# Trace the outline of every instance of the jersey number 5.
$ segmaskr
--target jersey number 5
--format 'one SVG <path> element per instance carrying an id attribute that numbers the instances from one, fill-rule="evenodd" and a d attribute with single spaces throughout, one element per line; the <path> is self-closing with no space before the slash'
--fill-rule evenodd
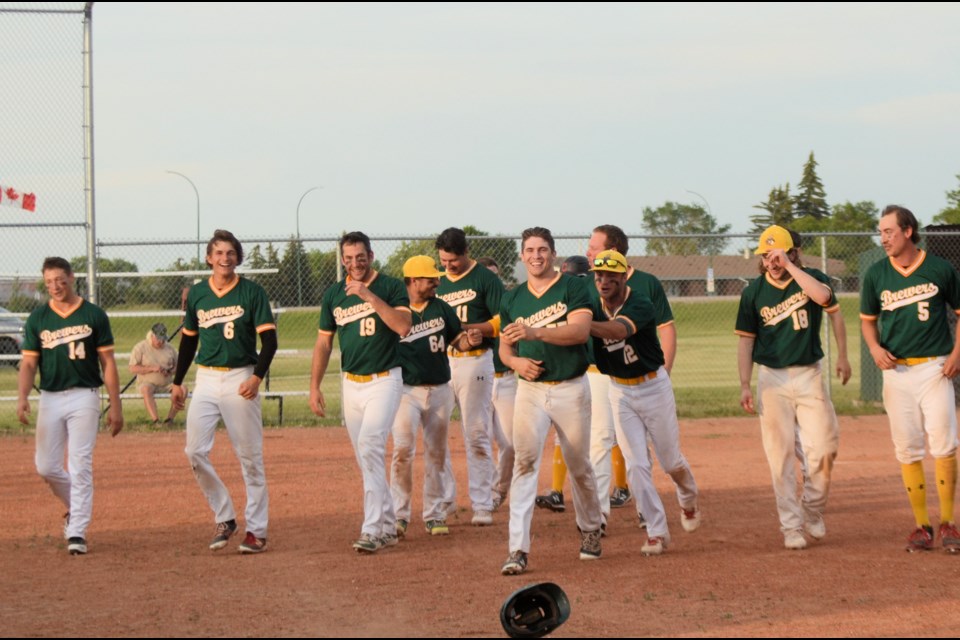
<path id="1" fill-rule="evenodd" d="M 931 303 L 924 301 L 926 302 L 919 302 L 917 306 L 918 306 L 918 321 L 928 321 L 930 316 L 929 311 L 929 304 Z"/>

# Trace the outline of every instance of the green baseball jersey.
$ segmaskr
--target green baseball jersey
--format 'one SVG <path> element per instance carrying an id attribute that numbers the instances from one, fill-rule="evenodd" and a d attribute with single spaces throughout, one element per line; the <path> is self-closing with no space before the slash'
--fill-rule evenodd
<path id="1" fill-rule="evenodd" d="M 567 325 L 569 316 L 583 312 L 592 316 L 592 306 L 586 280 L 565 274 L 559 274 L 543 292 L 536 293 L 530 288 L 529 283 L 522 283 L 512 290 L 504 294 L 500 310 L 501 323 L 504 327 L 513 322 L 519 322 L 530 327 L 555 327 Z M 586 344 L 567 346 L 552 345 L 539 341 L 525 341 L 518 342 L 518 356 L 542 361 L 543 373 L 537 381 L 562 381 L 583 375 L 588 365 Z"/>
<path id="2" fill-rule="evenodd" d="M 412 325 L 410 333 L 400 340 L 399 349 L 404 385 L 435 385 L 447 383 L 451 378 L 451 369 L 445 349 L 462 333 L 461 324 L 453 308 L 438 298 L 431 298 L 419 310 L 411 304 L 412 316 Z"/>
<path id="3" fill-rule="evenodd" d="M 943 259 L 921 250 L 915 262 L 905 269 L 886 258 L 872 265 L 865 274 L 861 294 L 861 318 L 868 320 L 879 320 L 880 344 L 897 358 L 929 357 L 949 354 L 953 348 L 953 340 L 947 320 L 947 305 L 956 313 L 960 305 L 960 278 L 952 265 Z"/>
<path id="4" fill-rule="evenodd" d="M 226 291 L 219 292 L 212 286 L 212 277 L 192 285 L 187 297 L 187 308 L 182 331 L 186 335 L 199 335 L 199 348 L 196 361 L 201 366 L 233 368 L 254 365 L 258 361 L 257 335 L 263 331 L 275 330 L 276 326 L 267 295 L 262 286 L 242 276 Z"/>
<path id="5" fill-rule="evenodd" d="M 399 345 L 399 336 L 387 326 L 370 304 L 355 295 L 347 295 L 345 290 L 349 278 L 333 284 L 325 292 L 322 301 L 319 324 L 319 332 L 330 335 L 337 333 L 341 351 L 341 367 L 343 371 L 358 375 L 369 375 L 400 366 Z M 408 294 L 401 280 L 375 272 L 367 285 L 369 290 L 392 307 L 409 310 Z"/>
<path id="6" fill-rule="evenodd" d="M 674 319 L 670 305 L 661 282 L 654 275 L 635 269 L 631 267 L 627 280 L 628 287 L 639 295 L 646 297 L 650 301 L 654 308 L 656 324 L 658 328 L 672 323 Z M 590 281 L 589 287 L 594 307 L 600 304 L 600 296 L 595 284 L 594 274 L 591 273 L 588 277 Z M 593 351 L 594 345 L 591 340 L 589 351 L 590 362 L 596 365 L 596 357 Z M 659 333 L 656 338 L 659 347 Z"/>
<path id="7" fill-rule="evenodd" d="M 29 316 L 24 329 L 23 354 L 37 356 L 39 360 L 40 389 L 46 391 L 61 391 L 73 388 L 99 388 L 102 384 L 98 352 L 113 350 L 114 340 L 107 315 L 102 309 L 91 303 L 81 299 L 80 303 L 64 315 L 48 304 L 34 310 Z"/>
<path id="8" fill-rule="evenodd" d="M 819 334 L 824 310 L 831 313 L 840 309 L 832 290 L 827 305 L 822 306 L 812 301 L 793 278 L 783 281 L 773 280 L 767 273 L 752 281 L 742 293 L 736 323 L 735 334 L 755 338 L 753 350 L 753 362 L 774 368 L 809 365 L 817 362 L 824 357 Z M 804 267 L 803 271 L 829 287 L 829 278 L 818 270 Z"/>
<path id="9" fill-rule="evenodd" d="M 621 378 L 635 378 L 659 369 L 665 362 L 657 334 L 656 311 L 650 299 L 628 287 L 624 303 L 617 309 L 609 310 L 600 302 L 594 306 L 593 320 L 600 322 L 615 320 L 621 321 L 628 325 L 631 333 L 627 338 L 620 340 L 592 338 L 594 352 L 597 366 L 602 373 Z"/>
<path id="10" fill-rule="evenodd" d="M 462 324 L 475 324 L 489 321 L 498 314 L 505 289 L 503 284 L 495 274 L 476 261 L 464 274 L 456 276 L 443 273 L 435 295 L 455 309 L 456 313 Z M 485 338 L 482 345 L 485 349 L 495 346 L 492 338 Z"/>

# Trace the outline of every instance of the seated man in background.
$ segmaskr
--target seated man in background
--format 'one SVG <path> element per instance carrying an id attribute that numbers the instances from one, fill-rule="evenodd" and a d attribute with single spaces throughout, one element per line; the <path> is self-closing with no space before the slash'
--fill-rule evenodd
<path id="1" fill-rule="evenodd" d="M 177 351 L 169 344 L 166 326 L 162 323 L 156 323 L 146 335 L 145 339 L 133 347 L 128 370 L 137 375 L 137 388 L 142 395 L 146 409 L 153 424 L 160 424 L 155 397 L 155 393 L 169 393 L 177 361 Z M 171 425 L 178 411 L 171 403 L 164 425 Z"/>

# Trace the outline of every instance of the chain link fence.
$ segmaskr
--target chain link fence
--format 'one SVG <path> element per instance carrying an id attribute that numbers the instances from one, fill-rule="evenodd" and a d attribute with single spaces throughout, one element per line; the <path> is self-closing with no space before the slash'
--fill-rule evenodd
<path id="1" fill-rule="evenodd" d="M 656 246 L 668 255 L 645 255 L 650 238 L 631 234 L 630 261 L 637 268 L 653 273 L 663 282 L 674 311 L 678 335 L 678 352 L 673 374 L 680 414 L 686 418 L 739 414 L 739 386 L 736 359 L 737 341 L 733 331 L 740 292 L 759 272 L 755 235 L 658 237 Z M 289 238 L 242 239 L 246 256 L 241 270 L 265 287 L 276 313 L 280 348 L 265 386 L 264 418 L 271 424 L 339 424 L 339 382 L 336 359 L 325 382 L 325 394 L 332 403 L 330 417 L 322 421 L 310 412 L 307 400 L 310 361 L 318 324 L 319 304 L 324 290 L 339 278 L 336 237 Z M 111 317 L 121 378 L 131 379 L 127 366 L 129 352 L 155 321 L 165 321 L 171 334 L 180 325 L 183 290 L 208 271 L 196 261 L 196 240 L 166 240 L 162 241 L 100 241 L 98 298 Z M 859 338 L 859 283 L 864 269 L 884 255 L 873 234 L 806 235 L 802 249 L 803 264 L 823 270 L 831 278 L 845 317 L 853 379 L 844 387 L 833 377 L 833 398 L 839 412 L 868 413 L 880 411 L 880 376 Z M 436 255 L 433 236 L 421 237 L 376 237 L 371 240 L 377 269 L 398 277 L 404 260 L 415 254 Z M 518 237 L 472 237 L 471 256 L 492 256 L 500 265 L 508 287 L 526 279 L 518 257 Z M 931 251 L 960 266 L 960 233 L 924 230 L 924 244 Z M 585 253 L 589 236 L 557 236 L 558 267 L 566 256 Z M 0 398 L 16 396 L 16 375 L 12 366 L 0 367 Z M 0 402 L 0 428 L 14 426 L 13 402 Z M 132 422 L 146 419 L 138 400 L 129 400 L 125 409 Z M 823 343 L 832 372 L 837 357 L 836 342 L 825 334 Z M 714 255 L 692 255 L 688 252 L 709 242 L 718 252 Z M 40 258 L 35 254 L 23 270 L 38 270 Z M 44 302 L 43 295 L 20 302 L 30 307 Z M 8 306 L 9 300 L 0 292 L 0 305 Z M 21 319 L 29 309 L 18 308 Z M 39 286 L 39 273 L 31 284 Z"/>

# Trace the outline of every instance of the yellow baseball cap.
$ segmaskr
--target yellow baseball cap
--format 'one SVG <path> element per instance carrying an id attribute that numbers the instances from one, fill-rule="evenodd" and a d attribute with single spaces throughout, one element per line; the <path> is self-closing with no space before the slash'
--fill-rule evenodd
<path id="1" fill-rule="evenodd" d="M 626 273 L 628 269 L 627 260 L 622 254 L 614 250 L 606 250 L 599 253 L 595 258 L 590 271 L 603 271 L 617 273 Z"/>
<path id="2" fill-rule="evenodd" d="M 429 256 L 419 255 L 411 258 L 406 261 L 403 266 L 403 277 L 408 278 L 439 278 L 442 274 L 437 270 L 435 260 Z"/>
<path id="3" fill-rule="evenodd" d="M 787 251 L 794 248 L 794 244 L 790 232 L 786 229 L 777 225 L 772 225 L 761 234 L 758 247 L 755 252 L 756 255 L 764 254 L 774 249 L 780 249 Z"/>

